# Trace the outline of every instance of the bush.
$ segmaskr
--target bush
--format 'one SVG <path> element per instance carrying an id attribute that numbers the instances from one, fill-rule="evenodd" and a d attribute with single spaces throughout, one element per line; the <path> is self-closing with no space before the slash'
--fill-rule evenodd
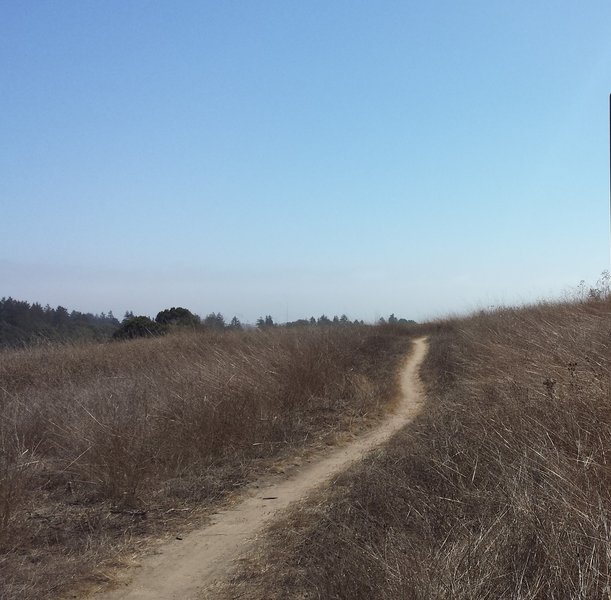
<path id="1" fill-rule="evenodd" d="M 192 326 L 196 326 L 200 324 L 200 318 L 187 309 L 180 307 L 171 307 L 173 308 L 163 310 L 157 314 L 155 321 L 160 324 L 167 325 Z"/>
<path id="2" fill-rule="evenodd" d="M 148 337 L 162 335 L 166 332 L 166 327 L 160 323 L 156 322 L 145 316 L 136 316 L 125 319 L 117 331 L 113 335 L 113 339 L 120 340 L 132 339 L 142 337 Z"/>

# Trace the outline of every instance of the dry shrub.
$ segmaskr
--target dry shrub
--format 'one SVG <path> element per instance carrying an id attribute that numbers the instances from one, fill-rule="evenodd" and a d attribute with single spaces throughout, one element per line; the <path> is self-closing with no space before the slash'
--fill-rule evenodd
<path id="1" fill-rule="evenodd" d="M 333 439 L 334 433 L 365 424 L 368 417 L 375 417 L 397 390 L 389 376 L 410 341 L 405 335 L 379 334 L 371 327 L 212 333 L 185 332 L 158 338 L 117 343 L 43 347 L 0 353 L 0 598 L 55 598 L 72 582 L 91 575 L 93 569 L 142 536 L 180 526 L 180 514 L 194 520 L 193 510 L 211 505 L 284 456 Z"/>
<path id="2" fill-rule="evenodd" d="M 0 552 L 4 549 L 10 533 L 9 527 L 14 513 L 26 494 L 37 464 L 35 448 L 27 446 L 21 437 L 17 424 L 16 415 L 4 414 L 4 427 L 0 428 Z"/>
<path id="3" fill-rule="evenodd" d="M 270 530 L 269 537 L 225 591 L 227 597 L 269 598 L 380 599 L 611 598 L 611 306 L 608 300 L 498 310 L 431 326 L 431 348 L 422 372 L 430 395 L 427 411 L 388 444 L 336 480 L 326 499 L 298 508 Z"/>

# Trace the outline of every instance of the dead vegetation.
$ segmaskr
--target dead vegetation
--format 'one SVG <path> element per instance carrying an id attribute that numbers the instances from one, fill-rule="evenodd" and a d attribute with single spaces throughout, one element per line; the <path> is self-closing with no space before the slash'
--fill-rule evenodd
<path id="1" fill-rule="evenodd" d="M 255 556 L 249 558 L 220 597 L 259 599 L 487 599 L 611 599 L 611 302 L 607 299 L 593 298 L 584 302 L 540 305 L 521 309 L 503 309 L 430 325 L 430 351 L 422 372 L 430 396 L 424 413 L 383 448 L 338 478 L 324 495 L 294 511 L 274 525 Z"/>
<path id="2" fill-rule="evenodd" d="M 57 598 L 81 579 L 102 581 L 115 556 L 123 556 L 148 535 L 177 531 L 201 518 L 201 510 L 214 505 L 282 457 L 332 440 L 337 432 L 357 429 L 378 415 L 396 392 L 394 373 L 410 342 L 405 335 L 364 326 L 344 328 L 254 331 L 217 334 L 187 333 L 121 343 L 42 347 L 0 353 L 0 595 L 4 600 Z"/>

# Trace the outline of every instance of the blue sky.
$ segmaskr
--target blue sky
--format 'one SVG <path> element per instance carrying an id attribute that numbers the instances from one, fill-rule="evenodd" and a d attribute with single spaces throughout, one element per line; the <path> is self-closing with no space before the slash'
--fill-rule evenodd
<path id="1" fill-rule="evenodd" d="M 2 2 L 0 12 L 0 295 L 84 310 L 153 314 L 168 306 L 183 305 L 200 314 L 217 311 L 251 321 L 266 313 L 280 321 L 325 313 L 369 320 L 391 313 L 416 319 L 503 303 L 523 302 L 560 294 L 583 279 L 593 282 L 609 266 L 608 95 L 611 90 L 611 3 L 466 1 L 414 2 L 190 2 Z"/>

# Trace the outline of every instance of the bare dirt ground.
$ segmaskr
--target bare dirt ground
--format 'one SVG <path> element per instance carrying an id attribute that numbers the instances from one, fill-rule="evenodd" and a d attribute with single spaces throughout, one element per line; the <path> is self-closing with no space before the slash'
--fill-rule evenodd
<path id="1" fill-rule="evenodd" d="M 289 475 L 273 475 L 260 480 L 245 491 L 242 499 L 229 508 L 214 515 L 212 523 L 161 546 L 155 554 L 144 557 L 138 566 L 133 568 L 131 580 L 123 587 L 91 596 L 96 600 L 184 600 L 212 597 L 207 591 L 219 581 L 225 579 L 235 566 L 237 559 L 246 554 L 266 526 L 291 504 L 304 498 L 373 449 L 381 445 L 416 415 L 421 408 L 423 393 L 417 371 L 427 351 L 426 339 L 417 339 L 401 373 L 401 397 L 394 410 L 374 429 L 345 445 L 331 450 L 326 455 L 312 456 L 309 462 L 297 468 Z"/>

